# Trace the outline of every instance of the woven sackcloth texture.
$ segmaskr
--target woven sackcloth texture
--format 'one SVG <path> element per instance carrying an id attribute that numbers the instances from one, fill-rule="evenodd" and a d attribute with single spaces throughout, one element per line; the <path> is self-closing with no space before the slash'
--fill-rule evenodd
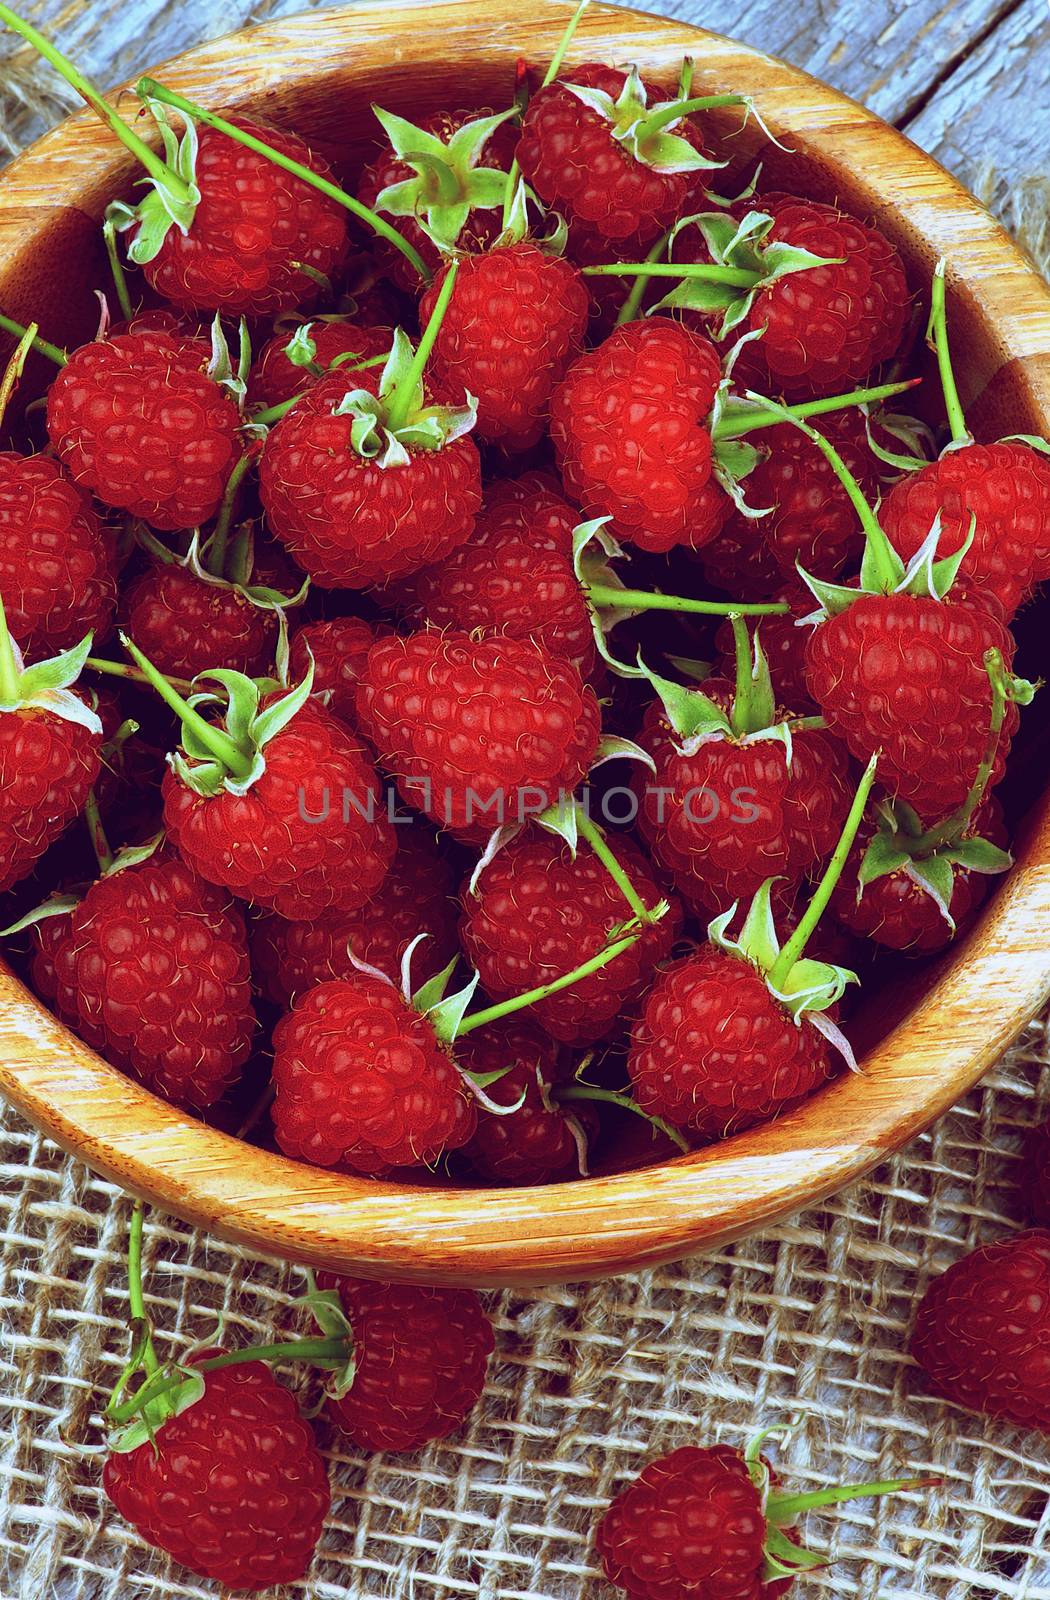
<path id="1" fill-rule="evenodd" d="M 600 1510 L 651 1454 L 693 1441 L 743 1442 L 759 1425 L 796 1422 L 777 1450 L 785 1477 L 798 1489 L 935 1469 L 944 1485 L 923 1495 L 855 1504 L 813 1520 L 810 1540 L 834 1562 L 799 1585 L 799 1594 L 847 1600 L 1050 1600 L 1050 1454 L 1043 1440 L 930 1401 L 904 1351 L 912 1309 L 928 1278 L 974 1245 L 1018 1225 L 1017 1178 L 1024 1130 L 1050 1110 L 1050 1042 L 1047 1020 L 1034 1024 L 971 1096 L 864 1185 L 732 1249 L 610 1284 L 491 1296 L 499 1346 L 482 1404 L 459 1436 L 416 1457 L 362 1457 L 325 1435 L 334 1484 L 333 1511 L 310 1582 L 281 1593 L 315 1600 L 608 1600 L 595 1566 L 591 1536 Z M 156 1557 L 110 1510 L 100 1490 L 101 1406 L 127 1352 L 124 1250 L 130 1207 L 117 1191 L 28 1129 L 15 1113 L 0 1109 L 0 1600 L 215 1600 L 218 1591 Z M 257 1342 L 293 1326 L 302 1275 L 275 1260 L 256 1260 L 157 1214 L 147 1224 L 148 1305 L 170 1354 L 212 1335 L 221 1316 L 230 1342 Z M 57 118 L 69 101 L 22 51 L 0 81 L 0 160 Z M 988 173 L 969 176 L 1046 261 L 1045 185 L 1005 196 Z M 74 50 L 96 7 L 30 7 L 62 22 Z M 166 38 L 152 37 L 146 55 L 163 55 Z"/>

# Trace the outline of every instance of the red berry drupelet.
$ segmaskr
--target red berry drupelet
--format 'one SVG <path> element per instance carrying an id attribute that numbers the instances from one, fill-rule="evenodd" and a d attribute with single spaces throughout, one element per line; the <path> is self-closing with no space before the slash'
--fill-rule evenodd
<path id="1" fill-rule="evenodd" d="M 260 490 L 270 529 L 315 583 L 326 588 L 367 588 L 401 578 L 447 556 L 470 537 L 481 501 L 480 457 L 469 434 L 475 409 L 439 405 L 422 371 L 449 298 L 442 293 L 417 352 L 398 329 L 386 367 L 348 371 L 341 368 L 318 380 L 269 434 L 260 463 Z M 444 280 L 450 294 L 456 278 L 454 270 Z"/>
<path id="2" fill-rule="evenodd" d="M 335 364 L 354 372 L 356 362 L 371 360 L 389 353 L 393 335 L 391 328 L 366 326 L 341 316 L 322 316 L 276 333 L 263 348 L 252 368 L 248 385 L 251 402 L 267 409 L 281 405 L 306 391 Z"/>
<path id="3" fill-rule="evenodd" d="M 28 874 L 48 848 L 82 810 L 100 770 L 103 733 L 101 721 L 82 692 L 74 688 L 91 645 L 90 635 L 75 650 L 25 668 L 18 648 L 11 639 L 0 600 L 0 892 L 13 886 Z"/>
<path id="4" fill-rule="evenodd" d="M 89 632 L 100 637 L 108 628 L 116 600 L 114 557 L 110 536 L 101 524 L 86 495 L 71 482 L 61 467 L 43 454 L 26 457 L 4 451 L 0 455 L 0 585 L 10 628 L 29 660 L 54 655 L 77 644 Z"/>
<path id="5" fill-rule="evenodd" d="M 312 692 L 333 714 L 352 725 L 356 722 L 355 699 L 357 685 L 365 666 L 370 649 L 381 634 L 391 631 L 386 625 L 376 626 L 360 618 L 345 617 L 302 624 L 292 635 L 290 640 L 289 671 L 293 680 L 302 679 L 308 671 L 312 657 L 314 667 Z"/>
<path id="6" fill-rule="evenodd" d="M 478 404 L 477 438 L 513 452 L 528 449 L 545 437 L 551 392 L 581 348 L 588 317 L 589 297 L 577 270 L 568 260 L 546 252 L 528 238 L 461 259 L 457 282 L 434 348 L 432 368 L 435 379 L 450 395 L 475 397 Z M 421 301 L 421 318 L 430 316 L 444 279 L 440 273 Z"/>
<path id="7" fill-rule="evenodd" d="M 233 673 L 223 674 L 229 700 L 224 723 L 209 721 L 184 701 L 141 651 L 126 637 L 124 642 L 138 667 L 179 717 L 183 726 L 182 749 L 171 756 L 163 786 L 164 820 L 169 839 L 200 876 L 285 917 L 310 920 L 332 909 L 350 911 L 364 904 L 384 881 L 396 848 L 393 828 L 386 816 L 376 773 L 360 742 L 343 723 L 310 697 L 310 674 L 293 690 L 274 691 L 261 700 L 258 682 Z"/>
<path id="8" fill-rule="evenodd" d="M 132 581 L 122 595 L 121 610 L 123 625 L 163 674 L 188 680 L 205 671 L 224 668 L 259 677 L 272 670 L 279 626 L 273 608 L 255 605 L 238 584 L 208 581 L 180 562 L 156 562 Z"/>
<path id="9" fill-rule="evenodd" d="M 213 354 L 208 342 L 157 330 L 116 335 L 84 345 L 74 352 L 48 391 L 47 424 L 51 445 L 75 481 L 108 506 L 141 518 L 153 528 L 169 531 L 196 528 L 217 512 L 230 474 L 239 455 L 240 414 L 232 397 L 209 373 Z"/>
<path id="10" fill-rule="evenodd" d="M 397 853 L 382 885 L 366 904 L 354 912 L 329 912 L 309 921 L 288 921 L 273 914 L 262 919 L 253 934 L 252 951 L 256 971 L 267 997 L 285 1006 L 317 984 L 334 979 L 353 978 L 355 959 L 398 982 L 403 956 L 420 932 L 429 936 L 414 954 L 413 970 L 419 983 L 438 974 L 459 953 L 452 876 L 433 843 L 424 842 L 422 825 L 398 829 Z"/>
<path id="11" fill-rule="evenodd" d="M 266 1363 L 255 1361 L 204 1373 L 204 1394 L 179 1415 L 171 1417 L 132 1450 L 110 1453 L 102 1479 L 108 1499 L 143 1538 L 201 1576 L 238 1592 L 263 1592 L 306 1576 L 331 1502 L 327 1473 L 309 1423 L 300 1415 L 293 1396 L 278 1384 Z"/>
<path id="12" fill-rule="evenodd" d="M 50 935 L 41 945 L 34 971 L 62 1017 L 110 1061 L 174 1104 L 197 1113 L 214 1104 L 236 1080 L 250 1052 L 255 1027 L 244 920 L 228 894 L 203 881 L 172 852 L 164 851 L 110 870 L 100 877 L 70 914 L 38 925 Z"/>
<path id="13" fill-rule="evenodd" d="M 471 1290 L 369 1282 L 321 1273 L 317 1279 L 322 1289 L 336 1291 L 353 1333 L 355 1368 L 352 1385 L 341 1397 L 327 1400 L 326 1415 L 363 1450 L 392 1452 L 415 1451 L 436 1440 L 447 1438 L 460 1427 L 481 1396 L 494 1343 L 493 1327 L 478 1296 Z"/>
<path id="14" fill-rule="evenodd" d="M 683 922 L 677 901 L 659 911 L 663 896 L 643 855 L 631 841 L 618 836 L 609 847 L 588 820 L 587 831 L 574 850 L 565 840 L 538 827 L 529 828 L 499 850 L 464 896 L 461 941 L 487 993 L 497 1000 L 539 986 L 586 961 L 610 941 L 641 905 L 647 916 L 641 938 L 628 950 L 590 976 L 532 1006 L 530 1015 L 553 1037 L 566 1043 L 591 1044 L 613 1032 L 652 983 L 658 964 L 668 957 Z M 589 840 L 592 834 L 604 855 L 610 852 L 634 891 L 633 905 Z"/>
<path id="15" fill-rule="evenodd" d="M 468 1141 L 476 1125 L 474 1101 L 448 1048 L 439 1039 L 429 1018 L 416 1012 L 389 980 L 357 971 L 349 978 L 323 983 L 305 992 L 275 1030 L 273 1081 L 276 1092 L 273 1113 L 276 1140 L 287 1156 L 316 1165 L 379 1176 L 397 1168 L 431 1164 Z"/>
<path id="16" fill-rule="evenodd" d="M 922 1370 L 927 1389 L 960 1406 L 1008 1421 L 1019 1427 L 1050 1432 L 1050 1231 L 1033 1230 L 1007 1236 L 962 1258 L 932 1282 L 918 1308 L 910 1342 L 911 1354 Z"/>
<path id="17" fill-rule="evenodd" d="M 588 517 L 611 516 L 611 536 L 662 554 L 678 545 L 699 548 L 716 536 L 733 504 L 715 476 L 714 444 L 707 423 L 721 376 L 720 359 L 711 341 L 673 322 L 659 319 L 619 327 L 600 347 L 578 358 L 555 391 L 551 406 L 551 434 L 568 495 L 579 503 Z"/>
<path id="18" fill-rule="evenodd" d="M 682 213 L 696 209 L 705 172 L 721 164 L 706 155 L 702 131 L 689 99 L 662 98 L 662 92 L 636 74 L 592 62 L 563 70 L 559 78 L 533 94 L 523 119 L 516 155 L 525 179 L 544 203 L 566 217 L 571 229 L 619 247 L 629 243 L 631 253 L 642 252 Z"/>
<path id="19" fill-rule="evenodd" d="M 599 750 L 600 714 L 597 698 L 572 665 L 530 641 L 493 636 L 480 639 L 453 630 L 442 633 L 423 631 L 379 640 L 371 651 L 357 691 L 358 723 L 395 779 L 405 801 L 466 841 L 483 842 L 497 825 L 516 822 L 523 808 L 542 809 L 576 788 Z"/>

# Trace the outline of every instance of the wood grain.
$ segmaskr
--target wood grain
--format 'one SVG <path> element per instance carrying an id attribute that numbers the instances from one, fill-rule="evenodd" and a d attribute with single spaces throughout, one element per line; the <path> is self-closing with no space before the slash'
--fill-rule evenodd
<path id="1" fill-rule="evenodd" d="M 163 1104 L 108 1067 L 45 1012 L 10 974 L 0 974 L 0 1087 L 26 1114 L 95 1167 L 162 1206 L 254 1248 L 367 1274 L 452 1282 L 524 1283 L 609 1274 L 738 1236 L 831 1193 L 903 1143 L 971 1086 L 1050 991 L 1050 804 L 1038 803 L 1016 867 L 969 940 L 906 989 L 872 997 L 860 1026 L 878 1038 L 864 1054 L 862 1075 L 844 1077 L 783 1121 L 641 1173 L 534 1190 L 458 1192 L 355 1180 L 309 1169 L 237 1143 Z M 684 51 L 698 56 L 697 91 L 747 88 L 796 155 L 765 151 L 788 174 L 809 157 L 812 185 L 877 218 L 901 246 L 918 285 L 944 253 L 966 399 L 1010 429 L 1046 432 L 1050 423 L 1050 293 L 995 224 L 946 173 L 868 112 L 778 62 L 673 23 L 597 6 L 585 19 L 575 54 L 637 59 L 651 73 L 671 73 Z M 235 110 L 254 103 L 317 138 L 363 147 L 371 98 L 416 115 L 461 88 L 467 61 L 478 101 L 507 86 L 516 55 L 547 56 L 569 13 L 564 3 L 539 5 L 527 24 L 512 0 L 452 0 L 443 5 L 360 8 L 306 17 L 204 47 L 158 75 L 190 97 Z M 91 296 L 72 238 L 132 177 L 124 155 L 86 113 L 58 130 L 10 168 L 0 188 L 0 304 L 17 316 L 33 309 L 48 332 Z M 750 156 L 764 148 L 754 129 L 741 142 Z"/>

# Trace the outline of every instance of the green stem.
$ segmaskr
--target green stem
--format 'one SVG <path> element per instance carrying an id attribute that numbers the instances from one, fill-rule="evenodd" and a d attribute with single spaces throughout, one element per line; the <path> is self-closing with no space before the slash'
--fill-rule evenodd
<path id="1" fill-rule="evenodd" d="M 816 928 L 842 873 L 862 820 L 875 778 L 878 759 L 877 755 L 871 758 L 864 773 L 834 852 L 800 921 L 767 974 L 767 982 L 771 988 L 781 989 L 795 963 L 801 959 L 809 939 Z"/>
<path id="2" fill-rule="evenodd" d="M 695 59 L 687 56 L 683 60 L 678 82 L 676 99 L 685 101 L 689 96 L 695 71 Z"/>
<path id="3" fill-rule="evenodd" d="M 94 788 L 89 792 L 84 809 L 84 816 L 93 849 L 100 872 L 104 875 L 112 866 L 114 858 L 102 821 L 96 792 Z"/>
<path id="4" fill-rule="evenodd" d="M 132 1320 L 148 1328 L 149 1324 L 145 1308 L 142 1267 L 143 1237 L 145 1209 L 142 1200 L 135 1200 L 129 1227 L 128 1254 L 128 1270 L 129 1304 Z M 153 1346 L 152 1334 L 148 1331 L 143 1351 L 143 1362 L 148 1378 L 158 1372 L 160 1364 Z"/>
<path id="5" fill-rule="evenodd" d="M 639 1115 L 655 1129 L 667 1136 L 680 1150 L 687 1153 L 690 1147 L 682 1133 L 663 1119 L 646 1113 L 631 1096 L 581 1083 L 570 1083 L 556 1087 L 552 1096 L 560 1103 L 564 1101 L 592 1101 L 613 1104 Z"/>
<path id="6" fill-rule="evenodd" d="M 184 727 L 191 729 L 218 762 L 236 779 L 243 780 L 249 777 L 253 764 L 252 760 L 227 733 L 207 721 L 180 695 L 169 680 L 162 675 L 126 634 L 120 633 L 121 642 L 128 651 L 148 682 L 175 713 Z"/>
<path id="7" fill-rule="evenodd" d="M 921 384 L 921 377 L 908 380 L 855 390 L 842 396 L 826 397 L 789 406 L 779 407 L 777 411 L 755 412 L 752 418 L 727 418 L 716 423 L 712 431 L 716 440 L 742 437 L 754 431 L 782 424 L 785 420 L 785 412 L 789 419 L 804 419 L 815 416 L 835 413 L 844 409 L 865 404 L 875 404 L 898 395 Z"/>
<path id="8" fill-rule="evenodd" d="M 734 612 L 729 618 L 733 633 L 735 653 L 735 687 L 730 717 L 731 730 L 739 739 L 751 731 L 751 718 L 753 681 L 752 674 L 752 648 L 750 635 L 743 617 Z"/>
<path id="9" fill-rule="evenodd" d="M 460 1022 L 456 1036 L 458 1038 L 547 998 L 582 980 L 600 970 L 636 943 L 641 936 L 639 931 L 614 942 L 570 972 L 548 983 L 467 1016 Z"/>
<path id="10" fill-rule="evenodd" d="M 85 662 L 85 668 L 130 682 L 142 685 L 151 685 L 151 680 L 136 667 L 103 659 L 89 656 Z M 195 686 L 192 681 L 170 676 L 166 681 L 173 687 L 184 694 L 194 693 Z"/>
<path id="11" fill-rule="evenodd" d="M 933 342 L 948 420 L 954 443 L 965 443 L 970 438 L 953 371 L 947 335 L 945 265 L 942 259 L 937 265 L 933 279 L 931 294 L 931 310 L 927 336 Z"/>
<path id="12" fill-rule="evenodd" d="M 651 925 L 656 919 L 639 895 L 626 872 L 610 848 L 603 833 L 581 805 L 577 810 L 577 825 L 580 835 L 586 840 L 593 852 L 598 858 L 621 893 L 636 918 L 644 924 Z"/>
<path id="13" fill-rule="evenodd" d="M 796 1521 L 798 1517 L 812 1510 L 857 1499 L 881 1496 L 936 1486 L 943 1480 L 926 1478 L 908 1478 L 861 1485 L 837 1486 L 824 1490 L 798 1495 L 781 1495 L 774 1492 L 767 1505 L 767 1518 L 775 1526 L 788 1526 Z"/>
<path id="14" fill-rule="evenodd" d="M 636 319 L 646 290 L 648 280 L 645 275 L 637 275 L 629 293 L 616 319 L 616 326 L 621 326 Z M 654 242 L 646 259 L 646 264 L 655 263 L 664 254 L 670 239 L 669 230 Z"/>
<path id="15" fill-rule="evenodd" d="M 252 452 L 245 452 L 233 467 L 224 492 L 214 530 L 209 541 L 206 569 L 212 576 L 222 578 L 225 573 L 225 566 L 230 530 L 239 489 L 252 460 Z"/>
<path id="16" fill-rule="evenodd" d="M 718 282 L 750 289 L 760 281 L 760 274 L 744 269 L 718 265 L 646 261 L 639 263 L 615 262 L 582 267 L 579 271 L 586 276 L 627 276 L 640 275 L 644 278 L 660 277 Z"/>
<path id="17" fill-rule="evenodd" d="M 4 4 L 0 2 L 0 20 L 27 41 L 61 76 L 109 126 L 129 151 L 135 156 L 150 175 L 183 201 L 189 201 L 191 192 L 188 185 L 123 120 L 79 69 L 33 26 L 19 17 Z"/>
<path id="18" fill-rule="evenodd" d="M 429 282 L 430 274 L 421 256 L 403 235 L 378 215 L 329 180 L 263 142 L 215 113 L 202 107 L 147 77 L 140 80 L 136 86 L 136 93 L 144 100 L 152 99 L 171 106 L 196 120 L 225 134 L 296 176 L 350 211 L 405 256 L 424 282 Z"/>
<path id="19" fill-rule="evenodd" d="M 426 327 L 423 331 L 410 367 L 386 400 L 387 410 L 386 427 L 395 435 L 405 424 L 417 401 L 417 397 L 423 383 L 423 374 L 437 338 L 454 289 L 460 262 L 454 258 L 449 264 Z"/>
<path id="20" fill-rule="evenodd" d="M 20 702 L 20 674 L 16 661 L 2 597 L 0 597 L 0 704 L 6 707 L 14 707 Z"/>
<path id="21" fill-rule="evenodd" d="M 64 367 L 69 361 L 68 353 L 37 335 L 33 337 L 32 348 L 46 357 L 60 367 Z M 24 338 L 29 331 L 26 326 L 0 314 L 0 329 L 19 339 Z"/>
<path id="22" fill-rule="evenodd" d="M 743 603 L 697 600 L 599 584 L 583 583 L 584 592 L 594 606 L 693 613 L 701 615 L 725 617 L 733 613 L 743 616 L 783 615 L 790 611 L 790 605 L 785 602 Z"/>
<path id="23" fill-rule="evenodd" d="M 261 1347 L 246 1347 L 193 1363 L 193 1370 L 205 1373 L 260 1360 L 270 1362 L 300 1359 L 314 1363 L 339 1363 L 347 1361 L 352 1353 L 348 1339 L 333 1337 L 288 1341 Z M 125 1402 L 108 1411 L 109 1419 L 116 1424 L 129 1422 L 141 1413 L 144 1403 L 154 1401 L 177 1389 L 184 1381 L 182 1372 L 163 1373 L 161 1382 L 148 1382 Z M 157 1377 L 161 1371 L 155 1365 L 151 1377 Z"/>
<path id="24" fill-rule="evenodd" d="M 822 453 L 845 490 L 861 522 L 882 592 L 891 593 L 899 581 L 898 558 L 856 479 L 830 441 L 798 416 L 791 415 L 786 409 L 751 391 L 746 391 L 746 399 L 763 402 L 772 412 L 780 412 L 780 420 L 790 422 L 810 439 Z"/>
<path id="25" fill-rule="evenodd" d="M 655 111 L 645 118 L 638 130 L 638 145 L 643 145 L 654 135 L 667 126 L 694 112 L 748 104 L 748 97 L 737 94 L 719 94 L 672 101 L 660 110 Z"/>
<path id="26" fill-rule="evenodd" d="M 964 801 L 954 812 L 940 823 L 922 834 L 910 850 L 913 855 L 925 858 L 942 846 L 957 841 L 964 836 L 985 793 L 996 759 L 1007 702 L 1005 667 L 1000 650 L 993 648 L 985 652 L 984 661 L 991 688 L 992 700 L 988 738 L 977 773 Z"/>
<path id="27" fill-rule="evenodd" d="M 129 321 L 134 314 L 124 269 L 117 247 L 115 226 L 108 217 L 103 224 L 103 236 L 114 287 L 120 308 L 125 321 Z"/>

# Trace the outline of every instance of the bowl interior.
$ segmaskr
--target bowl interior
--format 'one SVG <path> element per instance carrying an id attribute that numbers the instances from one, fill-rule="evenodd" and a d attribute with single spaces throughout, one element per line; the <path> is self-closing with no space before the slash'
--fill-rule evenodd
<path id="1" fill-rule="evenodd" d="M 1018 868 L 969 941 L 931 968 L 885 967 L 853 1026 L 867 1053 L 865 1079 L 839 1081 L 782 1122 L 650 1171 L 533 1191 L 477 1191 L 464 1203 L 438 1187 L 362 1184 L 244 1148 L 184 1117 L 109 1071 L 38 1009 L 12 977 L 1 979 L 0 1086 L 85 1158 L 180 1212 L 240 1238 L 317 1262 L 432 1279 L 508 1282 L 590 1275 L 681 1253 L 689 1244 L 732 1236 L 834 1187 L 907 1138 L 967 1087 L 1037 1004 L 1049 981 L 1039 932 L 1047 927 L 1046 741 L 1034 736 L 1032 714 L 1006 794 L 1015 820 L 1027 813 Z M 586 14 L 569 59 L 635 60 L 650 74 L 672 85 L 684 52 L 696 55 L 695 93 L 729 90 L 753 93 L 782 148 L 732 110 L 717 114 L 731 139 L 732 165 L 717 187 L 731 194 L 762 160 L 765 184 L 834 200 L 881 225 L 903 252 L 917 296 L 941 253 L 949 255 L 949 312 L 964 404 L 978 436 L 1047 431 L 1050 415 L 1050 299 L 998 228 L 939 168 L 866 112 L 783 64 L 676 23 L 598 5 Z M 518 55 L 543 65 L 570 13 L 567 5 L 541 5 L 527 24 L 510 5 L 449 4 L 316 13 L 207 46 L 157 74 L 185 94 L 224 110 L 248 110 L 294 129 L 317 146 L 349 182 L 375 142 L 373 101 L 417 120 L 432 109 L 506 105 Z M 131 187 L 132 164 L 92 119 L 82 116 L 51 134 L 8 172 L 0 192 L 0 308 L 60 341 L 91 337 L 98 318 L 92 290 L 107 280 L 96 226 L 108 201 Z M 1027 612 L 1020 632 L 1031 672 L 1049 610 L 1045 603 Z"/>

